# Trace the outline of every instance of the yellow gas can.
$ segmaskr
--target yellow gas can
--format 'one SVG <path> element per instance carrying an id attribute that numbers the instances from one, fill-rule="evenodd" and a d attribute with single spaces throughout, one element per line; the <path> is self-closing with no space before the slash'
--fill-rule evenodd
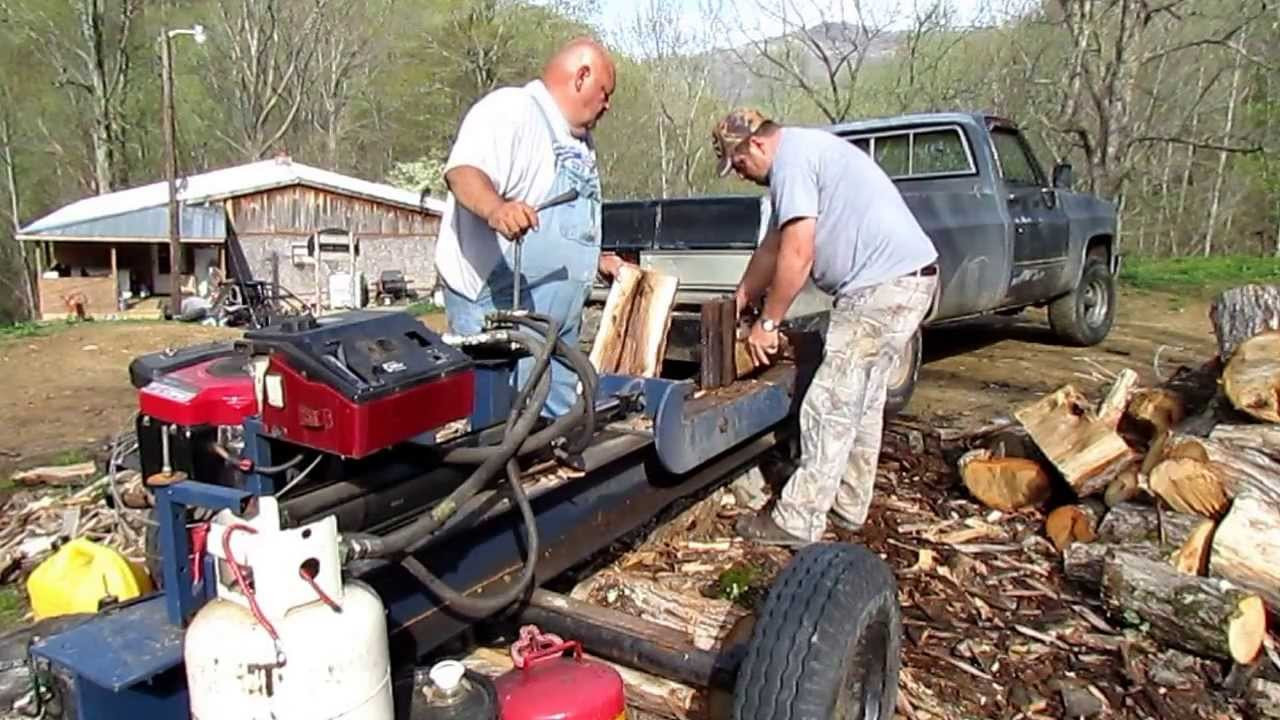
<path id="1" fill-rule="evenodd" d="M 97 611 L 102 600 L 110 596 L 121 602 L 152 591 L 153 585 L 144 567 L 131 561 L 113 549 L 80 537 L 68 542 L 38 566 L 27 579 L 27 588 L 35 618 L 39 619 L 75 613 L 92 613 Z"/>

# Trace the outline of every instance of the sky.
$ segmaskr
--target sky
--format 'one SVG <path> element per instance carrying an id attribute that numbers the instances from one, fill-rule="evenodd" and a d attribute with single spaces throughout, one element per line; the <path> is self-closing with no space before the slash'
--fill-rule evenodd
<path id="1" fill-rule="evenodd" d="M 721 44 L 739 44 L 744 37 L 731 37 L 748 33 L 757 38 L 779 35 L 785 26 L 812 25 L 823 20 L 856 23 L 858 18 L 855 1 L 846 0 L 660 0 L 676 5 L 684 18 L 682 25 L 698 24 L 704 15 L 700 9 L 708 3 L 716 3 L 726 11 L 736 11 L 737 19 L 727 24 L 744 28 L 721 40 Z M 924 10 L 936 0 L 860 0 L 873 26 L 890 25 L 900 27 L 909 25 L 916 6 Z M 596 0 L 599 4 L 599 21 L 607 34 L 625 30 L 634 17 L 638 8 L 645 7 L 654 0 Z M 992 0 L 937 0 L 948 4 L 954 13 L 954 22 L 960 25 L 989 23 L 991 16 L 987 9 Z M 785 22 L 778 17 L 784 7 L 791 20 Z"/>

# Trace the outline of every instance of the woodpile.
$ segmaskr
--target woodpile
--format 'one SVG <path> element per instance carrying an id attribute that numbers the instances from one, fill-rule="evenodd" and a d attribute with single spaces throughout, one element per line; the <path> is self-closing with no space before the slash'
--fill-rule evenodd
<path id="1" fill-rule="evenodd" d="M 15 475 L 12 479 L 25 487 L 8 497 L 0 508 L 0 585 L 23 583 L 30 572 L 69 539 L 85 538 L 118 550 L 126 557 L 140 563 L 145 562 L 145 543 L 147 512 L 143 506 L 148 500 L 140 473 L 128 470 L 110 473 L 91 482 L 85 482 L 95 471 L 95 463 L 87 462 L 62 467 L 40 468 Z M 78 478 L 80 487 L 71 486 Z"/>
<path id="2" fill-rule="evenodd" d="M 1197 370 L 1184 369 L 1158 387 L 1139 387 L 1136 372 L 1123 370 L 1097 405 L 1070 384 L 1016 410 L 1013 415 L 1034 446 L 1020 456 L 1000 457 L 984 447 L 967 452 L 956 465 L 968 493 L 984 506 L 1006 512 L 1043 513 L 1043 534 L 1060 554 L 1064 576 L 1096 595 L 1113 622 L 1137 629 L 1164 647 L 1251 671 L 1279 663 L 1269 629 L 1280 617 L 1280 329 L 1280 289 L 1253 286 L 1222 292 L 1210 312 L 1221 353 Z"/>

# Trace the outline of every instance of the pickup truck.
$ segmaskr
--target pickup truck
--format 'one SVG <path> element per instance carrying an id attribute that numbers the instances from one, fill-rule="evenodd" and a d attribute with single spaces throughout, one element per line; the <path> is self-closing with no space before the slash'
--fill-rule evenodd
<path id="1" fill-rule="evenodd" d="M 1115 279 L 1120 260 L 1115 248 L 1116 211 L 1112 203 L 1071 189 L 1071 165 L 1058 164 L 1048 177 L 1019 128 L 1009 120 L 984 114 L 930 113 L 847 123 L 825 128 L 870 154 L 893 180 L 939 253 L 939 291 L 925 320 L 926 328 L 961 322 L 995 313 L 1012 314 L 1031 306 L 1048 306 L 1048 321 L 1056 336 L 1068 344 L 1087 346 L 1101 342 L 1111 330 L 1116 304 Z M 750 256 L 763 237 L 769 215 L 767 194 L 608 202 L 603 209 L 603 246 L 641 265 L 677 276 L 681 285 L 667 353 L 672 360 L 697 360 L 698 335 L 686 327 L 700 302 L 735 289 Z M 890 415 L 905 406 L 916 381 L 921 358 L 921 340 L 918 332 L 902 367 L 897 368 L 886 406 Z M 797 299 L 787 319 L 794 323 L 824 319 L 832 300 L 810 284 Z M 592 302 L 603 302 L 608 287 L 597 286 Z"/>

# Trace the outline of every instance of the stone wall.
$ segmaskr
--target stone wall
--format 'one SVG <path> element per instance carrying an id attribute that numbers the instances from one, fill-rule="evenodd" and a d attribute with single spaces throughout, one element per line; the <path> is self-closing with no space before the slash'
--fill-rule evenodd
<path id="1" fill-rule="evenodd" d="M 356 259 L 356 270 L 363 273 L 370 303 L 373 302 L 377 281 L 383 270 L 401 270 L 421 300 L 429 300 L 436 281 L 434 253 L 436 239 L 434 235 L 423 237 L 402 236 L 390 237 L 359 237 L 360 252 Z M 272 280 L 272 255 L 278 258 L 279 283 L 309 303 L 315 296 L 315 269 L 303 250 L 292 250 L 295 245 L 305 245 L 305 239 L 294 236 L 255 236 L 241 239 L 240 243 L 254 277 L 263 280 Z M 328 304 L 327 278 L 330 273 L 346 271 L 348 267 L 346 254 L 326 252 L 322 269 L 323 299 Z"/>

